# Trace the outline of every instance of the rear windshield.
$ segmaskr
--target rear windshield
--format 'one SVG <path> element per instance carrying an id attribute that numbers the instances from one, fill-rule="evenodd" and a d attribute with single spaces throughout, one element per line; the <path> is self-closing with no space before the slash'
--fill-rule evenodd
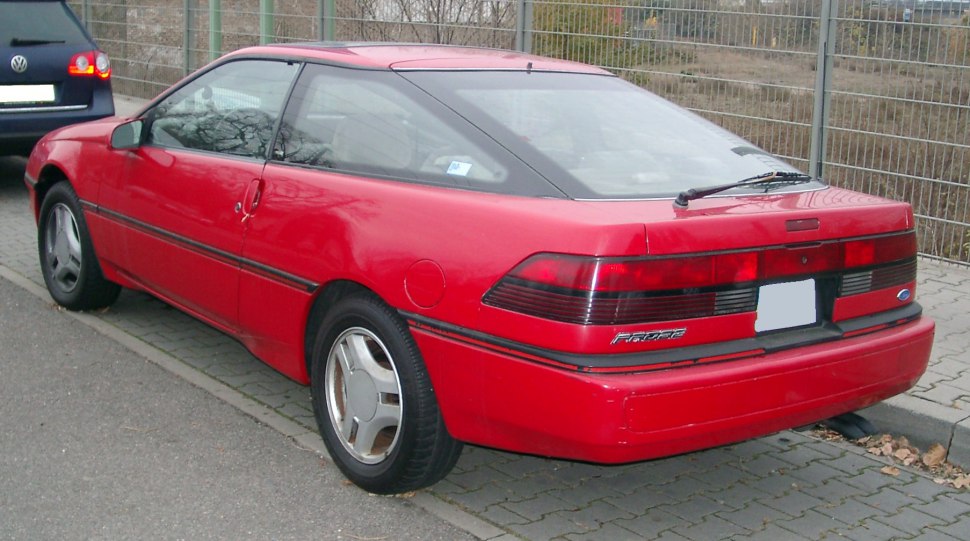
<path id="1" fill-rule="evenodd" d="M 573 198 L 620 199 L 671 197 L 686 189 L 731 182 L 772 171 L 792 171 L 796 169 L 712 123 L 653 94 L 620 79 L 605 75 L 513 71 L 427 71 L 414 71 L 401 74 L 465 116 Z M 791 189 L 818 188 L 812 184 L 804 184 Z"/>
<path id="2" fill-rule="evenodd" d="M 0 48 L 37 45 L 52 43 L 80 44 L 89 42 L 70 9 L 62 2 L 40 1 L 0 1 Z"/>

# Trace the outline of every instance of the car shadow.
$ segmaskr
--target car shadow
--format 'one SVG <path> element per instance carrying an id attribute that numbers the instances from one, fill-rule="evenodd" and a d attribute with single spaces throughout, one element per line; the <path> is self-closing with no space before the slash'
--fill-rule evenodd
<path id="1" fill-rule="evenodd" d="M 0 158 L 0 194 L 6 196 L 14 193 L 18 193 L 26 190 L 23 180 L 26 168 L 27 160 L 25 157 L 15 156 L 4 156 Z"/>

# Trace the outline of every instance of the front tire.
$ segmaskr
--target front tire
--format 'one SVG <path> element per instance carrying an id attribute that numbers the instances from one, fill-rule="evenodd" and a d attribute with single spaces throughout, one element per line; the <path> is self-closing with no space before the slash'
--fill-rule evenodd
<path id="1" fill-rule="evenodd" d="M 106 307 L 116 300 L 121 290 L 120 286 L 106 280 L 103 276 L 96 257 L 79 199 L 68 182 L 58 182 L 48 191 L 41 207 L 38 231 L 38 246 L 40 265 L 45 283 L 52 298 L 60 305 L 71 310 L 88 310 Z"/>
<path id="2" fill-rule="evenodd" d="M 449 435 L 442 419 L 424 363 L 405 323 L 391 308 L 371 294 L 363 293 L 350 296 L 338 302 L 321 324 L 312 352 L 311 385 L 315 415 L 322 438 L 334 461 L 347 478 L 369 492 L 383 494 L 406 492 L 432 485 L 449 473 L 460 456 L 462 444 Z"/>

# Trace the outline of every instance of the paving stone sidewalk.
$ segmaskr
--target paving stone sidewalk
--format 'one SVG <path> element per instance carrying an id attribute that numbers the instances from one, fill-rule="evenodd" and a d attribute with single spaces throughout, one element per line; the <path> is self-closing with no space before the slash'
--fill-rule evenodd
<path id="1" fill-rule="evenodd" d="M 931 443 L 940 443 L 949 449 L 949 460 L 970 470 L 970 269 L 921 259 L 919 266 L 916 299 L 924 307 L 924 312 L 936 321 L 936 332 L 930 364 L 926 372 L 913 389 L 867 410 L 862 413 L 883 430 L 904 435 L 925 449 Z"/>
<path id="2" fill-rule="evenodd" d="M 483 539 L 621 540 L 626 539 L 798 539 L 967 539 L 970 528 L 970 492 L 939 485 L 920 473 L 904 469 L 898 477 L 880 472 L 886 462 L 855 447 L 817 440 L 810 434 L 788 431 L 773 436 L 683 456 L 624 466 L 602 466 L 529 457 L 468 446 L 453 473 L 437 485 L 417 495 L 415 501 L 436 508 L 436 512 Z M 146 295 L 125 290 L 117 303 L 97 318 L 262 405 L 299 426 L 291 436 L 316 436 L 308 390 L 271 370 L 228 337 Z M 920 442 L 927 427 L 948 428 L 952 455 L 966 440 L 970 406 L 970 328 L 962 307 L 970 306 L 970 270 L 921 261 L 918 299 L 939 325 L 931 368 L 915 389 L 869 411 L 872 417 L 905 418 L 903 433 Z M 42 283 L 36 257 L 36 235 L 22 186 L 12 185 L 0 179 L 0 275 L 14 275 L 37 290 Z"/>

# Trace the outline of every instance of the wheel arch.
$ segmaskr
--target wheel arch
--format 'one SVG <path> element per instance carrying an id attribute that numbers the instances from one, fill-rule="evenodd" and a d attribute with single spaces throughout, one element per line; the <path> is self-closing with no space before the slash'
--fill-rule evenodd
<path id="1" fill-rule="evenodd" d="M 61 182 L 70 182 L 68 175 L 58 166 L 54 164 L 47 164 L 42 169 L 33 188 L 34 194 L 33 209 L 34 207 L 35 221 L 39 220 L 41 207 L 46 196 L 50 189 L 55 185 Z"/>
<path id="2" fill-rule="evenodd" d="M 312 351 L 319 326 L 327 315 L 332 307 L 342 299 L 351 295 L 366 292 L 380 298 L 374 291 L 359 283 L 349 280 L 337 280 L 323 286 L 311 305 L 306 321 L 304 336 L 304 361 L 306 369 L 307 378 L 311 378 Z"/>

